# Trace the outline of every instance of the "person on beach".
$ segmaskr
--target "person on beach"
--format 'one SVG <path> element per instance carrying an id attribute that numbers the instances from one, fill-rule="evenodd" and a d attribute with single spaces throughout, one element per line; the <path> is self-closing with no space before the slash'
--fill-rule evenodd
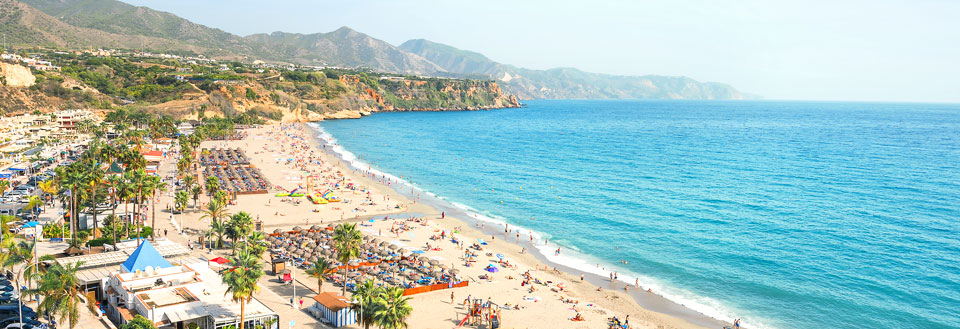
<path id="1" fill-rule="evenodd" d="M 584 275 L 582 272 L 580 275 L 580 280 L 581 282 L 584 281 Z"/>
<path id="2" fill-rule="evenodd" d="M 454 292 L 452 290 L 450 295 L 451 305 L 454 304 L 455 300 Z"/>

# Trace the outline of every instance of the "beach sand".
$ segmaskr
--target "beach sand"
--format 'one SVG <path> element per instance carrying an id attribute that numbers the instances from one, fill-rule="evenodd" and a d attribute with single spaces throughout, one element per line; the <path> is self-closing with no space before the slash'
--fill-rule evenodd
<path id="1" fill-rule="evenodd" d="M 438 260 L 461 271 L 459 276 L 469 282 L 469 286 L 413 295 L 410 303 L 415 310 L 408 320 L 409 328 L 453 328 L 466 315 L 462 302 L 469 296 L 491 301 L 499 305 L 517 305 L 519 309 L 502 310 L 501 328 L 607 328 L 611 317 L 623 318 L 629 314 L 631 328 L 682 328 L 721 327 L 722 323 L 677 306 L 664 299 L 631 286 L 630 293 L 644 295 L 643 299 L 681 315 L 675 316 L 645 309 L 623 290 L 624 283 L 589 275 L 581 282 L 580 273 L 557 272 L 531 249 L 529 235 L 521 234 L 517 245 L 516 231 L 504 232 L 504 226 L 485 225 L 482 230 L 467 218 L 455 218 L 425 204 L 417 203 L 393 188 L 397 182 L 383 182 L 381 177 L 373 177 L 348 166 L 330 152 L 326 152 L 310 127 L 298 125 L 269 125 L 245 130 L 249 136 L 238 141 L 204 141 L 200 148 L 225 147 L 244 149 L 252 164 L 260 169 L 272 185 L 290 189 L 306 185 L 308 175 L 318 175 L 316 181 L 324 186 L 339 181 L 342 186 L 353 182 L 358 190 L 336 189 L 345 202 L 315 205 L 303 197 L 297 205 L 274 196 L 277 190 L 266 194 L 240 195 L 228 209 L 230 213 L 245 211 L 264 222 L 264 232 L 269 233 L 276 228 L 289 229 L 295 226 L 327 225 L 347 221 L 359 223 L 363 234 L 397 242 L 409 248 L 425 250 L 428 243 L 435 249 L 424 252 L 423 256 Z M 210 224 L 199 219 L 200 211 L 191 209 L 182 215 L 183 227 L 204 232 Z M 487 241 L 472 267 L 466 267 L 462 252 L 479 239 Z M 429 238 L 444 231 L 464 241 L 463 249 L 448 239 L 434 241 Z M 318 283 L 299 270 L 296 281 L 315 291 Z M 524 272 L 548 285 L 521 286 Z M 483 268 L 493 262 L 500 270 L 496 273 L 488 273 Z M 162 221 L 158 213 L 158 229 L 180 220 Z M 410 230 L 397 234 L 390 231 L 405 224 Z M 496 264 L 501 253 L 512 266 Z M 330 283 L 324 283 L 324 291 L 340 291 Z M 570 321 L 579 312 L 585 321 Z M 200 196 L 200 210 L 209 197 Z M 423 219 L 419 222 L 410 220 L 412 215 Z M 489 280 L 479 278 L 485 274 L 490 276 Z"/>

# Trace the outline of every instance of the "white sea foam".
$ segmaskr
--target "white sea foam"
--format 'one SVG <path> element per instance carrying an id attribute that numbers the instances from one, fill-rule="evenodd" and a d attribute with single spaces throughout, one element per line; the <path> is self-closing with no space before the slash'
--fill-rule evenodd
<path id="1" fill-rule="evenodd" d="M 585 254 L 579 253 L 575 246 L 561 245 L 561 254 L 556 256 L 557 243 L 546 245 L 542 243 L 551 237 L 549 234 L 534 231 L 518 225 L 510 224 L 514 229 L 519 229 L 524 235 L 533 234 L 535 245 L 535 249 L 550 262 L 595 275 L 606 277 L 612 272 L 618 272 L 618 279 L 624 284 L 633 285 L 637 279 L 644 289 L 649 288 L 662 297 L 712 318 L 729 322 L 738 317 L 742 318 L 742 325 L 751 328 L 771 328 L 763 324 L 762 320 L 749 317 L 737 316 L 738 313 L 725 307 L 717 300 L 697 295 L 689 291 L 667 285 L 656 279 L 627 271 Z M 481 211 L 467 205 L 451 201 L 425 190 L 394 175 L 375 169 L 341 146 L 334 137 L 316 123 L 307 124 L 317 131 L 318 135 L 337 156 L 353 168 L 362 171 L 366 171 L 379 177 L 386 177 L 399 184 L 412 188 L 415 193 L 425 195 L 441 203 L 464 213 L 469 221 L 480 222 L 496 227 L 503 227 L 508 224 L 507 219 L 485 211 Z M 396 188 L 401 194 L 410 195 L 409 190 Z"/>

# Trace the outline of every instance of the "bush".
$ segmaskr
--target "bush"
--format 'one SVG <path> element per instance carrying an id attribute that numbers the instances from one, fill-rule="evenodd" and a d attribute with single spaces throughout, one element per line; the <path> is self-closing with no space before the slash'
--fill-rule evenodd
<path id="1" fill-rule="evenodd" d="M 91 247 L 98 247 L 103 246 L 103 245 L 112 243 L 112 237 L 103 237 L 91 240 L 86 243 L 86 246 Z"/>

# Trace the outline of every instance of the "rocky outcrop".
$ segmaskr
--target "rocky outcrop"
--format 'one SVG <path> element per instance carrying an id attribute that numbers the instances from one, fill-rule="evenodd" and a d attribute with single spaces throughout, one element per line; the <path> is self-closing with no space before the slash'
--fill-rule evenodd
<path id="1" fill-rule="evenodd" d="M 4 63 L 0 63 L 0 73 L 6 86 L 15 87 L 28 87 L 33 86 L 36 82 L 36 78 L 28 68 L 20 65 Z"/>
<path id="2" fill-rule="evenodd" d="M 324 113 L 324 119 L 358 119 L 362 117 L 361 111 L 357 110 L 340 110 L 340 111 L 329 113 Z"/>

